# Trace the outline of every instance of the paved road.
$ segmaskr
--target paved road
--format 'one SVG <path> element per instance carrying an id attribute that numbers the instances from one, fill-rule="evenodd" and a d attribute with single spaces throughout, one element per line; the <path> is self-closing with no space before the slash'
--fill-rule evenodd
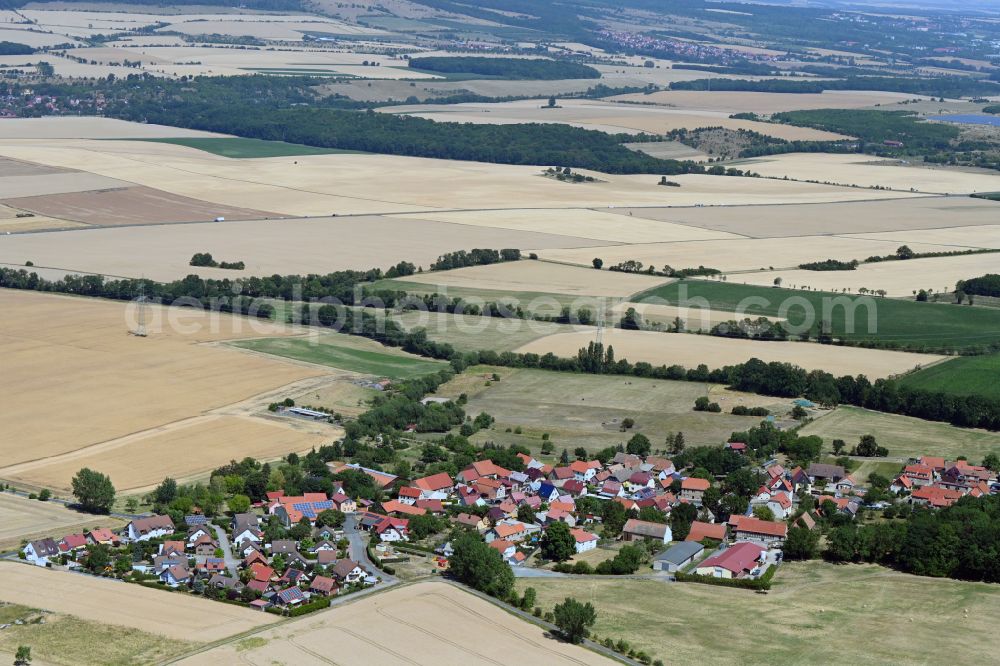
<path id="1" fill-rule="evenodd" d="M 209 524 L 214 531 L 217 539 L 224 554 L 225 565 L 231 577 L 235 578 L 239 578 L 238 567 L 239 562 L 234 556 L 227 532 L 223 529 L 213 524 Z"/>
<path id="2" fill-rule="evenodd" d="M 557 578 L 570 576 L 570 574 L 544 569 L 518 566 L 512 568 L 515 578 Z"/>
<path id="3" fill-rule="evenodd" d="M 381 576 L 384 585 L 390 585 L 399 582 L 399 579 L 377 568 L 368 556 L 364 533 L 357 528 L 357 519 L 355 514 L 347 513 L 345 519 L 344 528 L 345 536 L 349 542 L 349 555 L 352 560 L 358 563 L 367 570 Z"/>

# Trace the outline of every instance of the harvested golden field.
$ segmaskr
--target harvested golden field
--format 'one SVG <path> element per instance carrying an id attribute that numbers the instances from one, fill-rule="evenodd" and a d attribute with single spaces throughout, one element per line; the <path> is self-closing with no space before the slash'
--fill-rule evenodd
<path id="1" fill-rule="evenodd" d="M 30 197 L 85 192 L 91 190 L 110 189 L 126 187 L 130 184 L 120 180 L 82 171 L 61 171 L 63 172 L 28 175 L 10 175 L 0 178 L 0 199 L 8 199 L 20 197 Z"/>
<path id="2" fill-rule="evenodd" d="M 61 168 L 78 169 L 195 199 L 244 208 L 275 211 L 290 216 L 318 216 L 377 213 L 384 214 L 439 209 L 605 208 L 627 206 L 676 206 L 810 203 L 914 196 L 906 192 L 887 193 L 861 189 L 763 179 L 691 175 L 673 177 L 682 187 L 660 187 L 656 175 L 610 175 L 587 171 L 605 183 L 572 184 L 541 177 L 542 168 L 371 154 L 339 154 L 251 159 L 230 159 L 182 146 L 150 142 L 0 139 L 0 155 Z"/>
<path id="3" fill-rule="evenodd" d="M 822 182 L 859 187 L 885 187 L 893 190 L 940 194 L 968 194 L 978 192 L 990 192 L 1000 190 L 1000 175 L 995 172 L 963 170 L 940 167 L 927 167 L 907 166 L 899 160 L 882 160 L 868 156 L 844 154 L 790 153 L 789 154 L 733 161 L 732 165 L 738 168 L 747 169 L 769 177 Z"/>
<path id="4" fill-rule="evenodd" d="M 348 663 L 386 666 L 404 663 L 416 665 L 437 666 L 444 664 L 487 664 L 517 666 L 528 663 L 599 665 L 615 663 L 581 647 L 567 644 L 547 636 L 541 628 L 517 618 L 488 602 L 455 586 L 438 582 L 425 582 L 396 589 L 270 629 L 245 642 L 230 643 L 190 657 L 178 663 L 193 666 L 226 663 L 290 663 L 299 666 L 321 666 L 331 663 L 330 655 Z"/>
<path id="5" fill-rule="evenodd" d="M 502 124 L 535 122 L 566 124 L 613 133 L 637 133 L 646 132 L 664 134 L 674 129 L 708 127 L 723 127 L 735 130 L 744 129 L 786 140 L 808 140 L 821 141 L 842 139 L 843 135 L 813 129 L 729 118 L 731 112 L 712 110 L 679 110 L 657 105 L 622 104 L 599 100 L 560 99 L 558 108 L 547 108 L 543 99 L 498 103 L 478 103 L 384 107 L 385 112 L 410 115 L 441 121 L 486 124 Z"/>
<path id="6" fill-rule="evenodd" d="M 86 191 L 4 199 L 4 204 L 48 218 L 99 226 L 106 226 L 211 221 L 221 216 L 228 220 L 255 219 L 278 216 L 276 213 L 208 203 L 146 187 L 145 186 L 101 189 Z"/>
<path id="7" fill-rule="evenodd" d="M 215 348 L 197 344 L 217 340 L 287 335 L 284 326 L 188 309 L 149 307 L 148 319 L 149 338 L 138 338 L 127 333 L 136 324 L 129 304 L 28 292 L 1 290 L 0 305 L 7 314 L 0 323 L 0 352 L 5 362 L 0 384 L 6 397 L 0 424 L 4 436 L 0 451 L 6 466 L 63 454 L 210 412 L 295 382 L 324 373 L 319 370 L 272 359 L 249 356 L 230 348 Z M 269 447 L 268 441 L 246 442 L 245 455 L 253 455 L 255 446 Z M 194 456 L 188 460 L 192 470 L 204 468 Z M 154 469 L 165 462 L 152 457 L 147 463 Z"/>
<path id="8" fill-rule="evenodd" d="M 545 259 L 589 266 L 594 257 L 603 258 L 606 267 L 631 258 L 660 268 L 665 264 L 678 269 L 705 266 L 724 271 L 757 271 L 762 269 L 795 267 L 803 263 L 833 258 L 848 261 L 854 259 L 862 260 L 870 256 L 894 254 L 901 241 L 882 241 L 834 236 L 787 237 L 789 238 L 716 240 L 628 245 L 566 249 L 538 250 L 539 256 Z M 958 251 L 970 248 L 959 245 L 939 245 L 909 242 L 908 246 L 916 252 Z M 729 276 L 729 281 L 762 284 L 764 274 L 747 273 Z M 833 272 L 828 277 L 819 279 L 835 280 L 842 278 L 845 272 Z M 966 240 L 973 241 L 975 236 L 967 236 Z M 816 274 L 812 271 L 801 271 L 807 274 Z M 769 285 L 775 276 L 771 275 Z"/>
<path id="9" fill-rule="evenodd" d="M 223 135 L 196 130 L 191 130 L 161 125 L 137 123 L 102 117 L 75 117 L 71 116 L 59 117 L 52 116 L 36 118 L 3 119 L 0 123 L 0 139 L 5 140 L 12 139 L 20 141 L 34 139 L 52 140 L 63 139 L 118 139 L 218 137 Z"/>
<path id="10" fill-rule="evenodd" d="M 202 643 L 215 641 L 275 622 L 277 618 L 270 614 L 183 594 L 173 594 L 136 585 L 11 562 L 0 562 L 0 601 L 22 605 L 85 618 L 97 622 L 131 628 L 175 639 Z"/>
<path id="11" fill-rule="evenodd" d="M 928 258 L 905 261 L 894 261 L 860 265 L 855 271 L 844 271 L 776 270 L 732 276 L 733 280 L 749 284 L 770 285 L 780 276 L 783 285 L 791 288 L 804 287 L 824 291 L 840 291 L 844 289 L 856 293 L 861 288 L 872 290 L 885 290 L 890 297 L 912 297 L 912 292 L 925 289 L 941 292 L 953 291 L 958 281 L 996 272 L 1000 263 L 1000 253 L 988 253 L 965 256 Z"/>
<path id="12" fill-rule="evenodd" d="M 863 374 L 872 379 L 888 377 L 939 361 L 946 357 L 932 355 L 849 347 L 840 347 L 800 342 L 766 342 L 689 334 L 674 334 L 646 331 L 629 331 L 617 329 L 604 331 L 604 345 L 614 347 L 616 358 L 628 360 L 632 362 L 644 361 L 657 365 L 680 365 L 690 368 L 704 363 L 713 369 L 745 362 L 751 358 L 757 358 L 767 362 L 785 362 L 794 364 L 809 370 L 818 369 L 827 371 L 837 376 Z M 526 344 L 515 351 L 542 354 L 550 352 L 563 357 L 574 356 L 596 338 L 592 330 L 548 336 Z"/>
<path id="13" fill-rule="evenodd" d="M 125 522 L 119 519 L 76 512 L 59 503 L 34 500 L 4 492 L 0 494 L 0 551 L 5 551 L 19 547 L 22 541 L 67 533 L 100 527 L 111 527 L 116 528 L 124 526 Z"/>
<path id="14" fill-rule="evenodd" d="M 689 226 L 614 214 L 610 211 L 579 209 L 541 209 L 473 211 L 449 213 L 420 213 L 398 217 L 405 219 L 433 220 L 455 224 L 540 232 L 618 243 L 647 243 L 661 241 L 678 241 L 735 238 L 735 234 L 701 229 Z"/>
<path id="15" fill-rule="evenodd" d="M 509 262 L 431 273 L 418 274 L 400 279 L 401 281 L 449 287 L 468 288 L 505 292 L 552 293 L 585 296 L 610 297 L 624 297 L 650 289 L 670 280 L 660 277 L 603 271 L 540 261 L 523 260 L 518 262 Z"/>
<path id="16" fill-rule="evenodd" d="M 111 275 L 143 277 L 164 281 L 179 279 L 191 273 L 220 279 L 251 275 L 326 273 L 344 269 L 386 268 L 404 259 L 426 268 L 443 253 L 459 249 L 482 248 L 523 248 L 578 247 L 596 244 L 600 241 L 548 234 L 419 220 L 372 216 L 244 221 L 130 227 L 93 228 L 71 231 L 3 236 L 0 240 L 0 262 L 22 266 L 29 259 L 38 266 Z M 245 261 L 246 270 L 192 267 L 188 263 L 195 252 L 209 252 L 220 261 Z"/>
<path id="17" fill-rule="evenodd" d="M 900 232 L 885 237 L 891 239 L 910 240 L 909 232 L 917 230 L 936 230 L 954 227 L 972 227 L 997 224 L 998 203 L 969 197 L 923 197 L 816 203 L 803 202 L 801 206 L 765 205 L 743 208 L 726 207 L 694 208 L 617 208 L 613 213 L 759 238 L 824 235 L 859 235 L 879 232 L 879 239 L 886 232 Z M 917 234 L 912 237 L 913 242 L 976 245 L 966 233 L 980 234 L 971 228 L 967 233 L 940 231 L 946 238 L 927 238 Z"/>
<path id="18" fill-rule="evenodd" d="M 747 92 L 739 91 L 702 91 L 668 90 L 648 94 L 640 93 L 615 96 L 607 99 L 617 101 L 660 105 L 681 110 L 697 110 L 730 113 L 752 112 L 763 115 L 795 110 L 837 108 L 850 109 L 893 104 L 916 97 L 908 94 L 877 91 L 828 91 L 817 94 Z"/>
<path id="19" fill-rule="evenodd" d="M 314 447 L 329 443 L 344 434 L 340 428 L 303 420 L 273 421 L 261 418 L 213 414 L 194 418 L 105 442 L 61 455 L 0 468 L 0 477 L 22 486 L 49 488 L 67 497 L 71 494 L 71 480 L 80 468 L 87 467 L 107 474 L 118 491 L 137 492 L 151 490 L 167 476 L 182 481 L 225 464 L 249 456 L 263 460 L 280 458 L 292 452 L 303 453 Z"/>
<path id="20" fill-rule="evenodd" d="M 912 242 L 940 244 L 944 245 L 957 242 L 966 242 L 977 247 L 988 248 L 1000 248 L 1000 225 L 958 227 L 902 232 L 889 232 L 865 234 L 861 234 L 854 237 L 875 240 L 887 240 L 895 242 Z M 1000 214 L 1000 205 L 992 212 Z"/>

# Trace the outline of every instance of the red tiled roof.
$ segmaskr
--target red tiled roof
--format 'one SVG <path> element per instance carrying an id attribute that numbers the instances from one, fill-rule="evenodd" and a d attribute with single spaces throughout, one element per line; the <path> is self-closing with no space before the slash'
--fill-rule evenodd
<path id="1" fill-rule="evenodd" d="M 697 491 L 706 491 L 710 486 L 710 482 L 704 479 L 693 477 L 689 477 L 682 480 L 681 486 L 682 490 Z"/>
<path id="2" fill-rule="evenodd" d="M 599 537 L 596 535 L 581 529 L 571 529 L 570 532 L 577 543 L 585 543 L 598 540 Z"/>
<path id="3" fill-rule="evenodd" d="M 423 515 L 427 513 L 425 509 L 402 503 L 397 500 L 389 500 L 381 504 L 382 509 L 388 514 L 393 513 L 398 513 L 408 515 Z"/>
<path id="4" fill-rule="evenodd" d="M 730 571 L 738 576 L 753 569 L 765 548 L 748 542 L 741 542 L 730 547 L 720 554 L 712 557 L 699 564 L 697 568 L 710 567 L 719 567 Z"/>
<path id="5" fill-rule="evenodd" d="M 706 538 L 708 538 L 721 541 L 725 539 L 726 531 L 726 525 L 723 523 L 709 523 L 698 521 L 692 521 L 689 533 L 684 541 L 694 541 L 699 542 Z"/>
<path id="6" fill-rule="evenodd" d="M 417 488 L 424 491 L 434 491 L 448 489 L 454 486 L 454 481 L 446 472 L 436 474 L 420 478 L 413 481 L 412 485 Z"/>
<path id="7" fill-rule="evenodd" d="M 767 521 L 752 517 L 742 516 L 736 528 L 737 532 L 744 532 L 784 538 L 787 533 L 787 525 L 781 522 Z"/>

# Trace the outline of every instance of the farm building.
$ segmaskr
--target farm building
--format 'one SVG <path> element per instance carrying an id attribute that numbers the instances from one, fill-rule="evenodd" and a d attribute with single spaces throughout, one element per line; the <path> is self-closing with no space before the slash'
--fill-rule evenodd
<path id="1" fill-rule="evenodd" d="M 699 543 L 692 541 L 684 541 L 655 556 L 652 565 L 654 570 L 672 572 L 678 571 L 692 562 L 704 551 L 704 547 Z"/>

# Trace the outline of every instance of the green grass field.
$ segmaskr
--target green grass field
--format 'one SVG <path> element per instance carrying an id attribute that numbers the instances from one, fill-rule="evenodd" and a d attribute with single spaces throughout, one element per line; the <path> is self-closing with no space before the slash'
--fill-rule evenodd
<path id="1" fill-rule="evenodd" d="M 843 439 L 850 449 L 862 435 L 871 434 L 875 436 L 879 444 L 889 449 L 889 458 L 901 458 L 918 457 L 922 455 L 940 456 L 952 459 L 963 454 L 976 464 L 989 452 L 1000 453 L 1000 433 L 991 433 L 987 431 L 958 428 L 945 423 L 927 421 L 911 417 L 870 411 L 853 407 L 842 406 L 806 425 L 799 431 L 799 435 L 817 435 L 823 438 L 825 450 L 831 452 L 830 446 L 833 439 Z"/>
<path id="2" fill-rule="evenodd" d="M 973 654 L 991 654 L 995 644 L 994 622 L 1000 611 L 1000 585 L 915 577 L 871 565 L 832 565 L 820 562 L 783 564 L 769 594 L 699 584 L 605 578 L 518 579 L 518 591 L 530 586 L 538 591 L 538 605 L 548 612 L 566 597 L 593 603 L 598 615 L 593 632 L 599 638 L 622 639 L 669 665 L 708 664 L 733 665 L 758 664 L 788 665 L 925 664 L 954 662 L 956 644 Z"/>
<path id="3" fill-rule="evenodd" d="M 1000 400 L 1000 354 L 958 357 L 905 376 L 901 379 L 901 385 L 911 388 L 943 392 L 961 396 L 974 395 Z"/>
<path id="4" fill-rule="evenodd" d="M 923 303 L 875 297 L 869 318 L 869 308 L 862 305 L 855 309 L 854 325 L 850 326 L 845 306 L 827 308 L 834 336 L 851 342 L 876 341 L 882 344 L 903 346 L 916 350 L 971 350 L 1000 342 L 1000 310 L 936 303 Z M 783 289 L 700 280 L 682 280 L 643 293 L 633 300 L 645 301 L 663 299 L 674 305 L 682 303 L 684 299 L 704 298 L 713 308 L 732 311 L 740 308 L 749 316 L 782 316 L 786 313 L 790 324 L 797 326 L 807 321 L 806 304 L 812 308 L 816 326 L 823 318 L 825 298 L 849 299 L 852 306 L 865 302 L 866 298 L 855 295 Z M 744 302 L 750 298 L 756 299 L 760 302 Z M 785 313 L 781 309 L 783 304 L 788 304 Z M 869 322 L 875 330 L 869 331 Z"/>
<path id="5" fill-rule="evenodd" d="M 238 159 L 314 155 L 351 153 L 357 151 L 348 151 L 322 148 L 276 141 L 236 137 L 199 137 L 195 138 L 171 138 L 141 139 L 147 141 L 185 146 L 225 157 Z"/>
<path id="6" fill-rule="evenodd" d="M 406 379 L 431 373 L 446 367 L 446 363 L 420 358 L 394 349 L 383 347 L 370 340 L 341 334 L 321 333 L 315 338 L 268 338 L 235 342 L 234 346 L 254 351 L 332 367 L 353 372 L 395 379 Z"/>
<path id="7" fill-rule="evenodd" d="M 469 401 L 465 409 L 470 415 L 485 411 L 496 418 L 495 428 L 475 434 L 474 440 L 524 444 L 534 451 L 540 450 L 542 433 L 549 433 L 557 456 L 564 447 L 572 450 L 580 445 L 592 451 L 625 442 L 637 431 L 649 437 L 654 449 L 664 448 L 667 433 L 683 432 L 688 445 L 722 445 L 733 431 L 742 431 L 759 423 L 761 418 L 734 416 L 728 413 L 733 405 L 766 406 L 774 412 L 791 410 L 789 401 L 728 391 L 722 386 L 687 382 L 552 372 L 542 370 L 480 367 L 469 369 L 438 390 L 438 395 L 451 398 L 466 393 Z M 707 393 L 724 408 L 722 413 L 693 412 L 694 400 Z M 632 430 L 622 433 L 619 426 L 624 418 L 632 418 L 635 424 Z M 501 377 L 500 382 L 487 379 L 494 371 Z M 523 433 L 507 432 L 520 427 Z"/>

